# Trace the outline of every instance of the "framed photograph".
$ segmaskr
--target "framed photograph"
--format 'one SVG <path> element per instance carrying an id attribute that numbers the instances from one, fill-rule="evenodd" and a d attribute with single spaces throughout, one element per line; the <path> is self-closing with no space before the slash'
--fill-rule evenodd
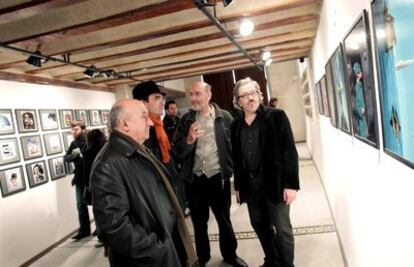
<path id="1" fill-rule="evenodd" d="M 63 157 L 55 157 L 57 158 L 52 158 L 48 160 L 50 173 L 51 175 L 51 180 L 55 180 L 66 176 L 65 166 Z"/>
<path id="2" fill-rule="evenodd" d="M 19 131 L 20 133 L 31 132 L 36 132 L 39 130 L 38 127 L 38 122 L 36 112 L 36 110 L 32 109 L 16 109 L 16 118 L 18 126 Z"/>
<path id="3" fill-rule="evenodd" d="M 411 102 L 414 98 L 414 92 L 412 84 L 414 75 L 414 50 L 412 49 L 414 28 L 413 29 L 414 18 L 412 15 L 414 11 L 414 6 L 412 2 L 408 1 L 396 1 L 376 0 L 371 3 L 375 37 L 375 48 L 377 59 L 377 65 L 378 81 L 380 92 L 382 127 L 384 150 L 387 154 L 392 156 L 408 166 L 414 169 L 414 144 L 413 140 L 414 126 L 413 120 L 414 106 Z"/>
<path id="4" fill-rule="evenodd" d="M 67 132 L 62 132 L 62 136 L 64 148 L 65 151 L 67 151 L 71 143 L 74 139 L 70 131 L 65 131 Z"/>
<path id="5" fill-rule="evenodd" d="M 328 98 L 329 111 L 331 124 L 335 127 L 337 127 L 337 121 L 335 100 L 333 86 L 333 81 L 330 63 L 330 61 L 327 61 L 329 62 L 325 65 L 326 85 L 326 90 Z"/>
<path id="6" fill-rule="evenodd" d="M 59 114 L 61 126 L 62 129 L 65 129 L 70 128 L 70 124 L 73 119 L 74 121 L 73 111 L 71 110 L 59 110 Z"/>
<path id="7" fill-rule="evenodd" d="M 48 134 L 45 134 L 43 135 L 45 146 L 47 156 L 48 155 L 56 154 L 59 153 L 63 152 L 63 148 L 61 139 L 59 133 L 52 133 Z"/>
<path id="8" fill-rule="evenodd" d="M 326 84 L 326 77 L 325 75 L 321 78 L 320 82 L 321 94 L 322 98 L 323 110 L 323 115 L 327 117 L 330 117 L 329 104 L 328 100 L 328 96 Z"/>
<path id="9" fill-rule="evenodd" d="M 374 80 L 373 73 L 373 65 L 372 61 L 370 32 L 368 22 L 368 15 L 364 9 L 363 13 L 349 33 L 345 37 L 344 42 L 347 70 L 350 92 L 350 111 L 351 109 L 354 136 L 359 139 L 377 148 L 378 148 L 378 126 L 376 110 L 376 101 Z"/>
<path id="10" fill-rule="evenodd" d="M 24 159 L 27 160 L 43 156 L 42 142 L 41 139 L 40 135 L 34 135 L 32 136 L 26 136 L 20 137 L 22 146 L 23 156 Z"/>
<path id="11" fill-rule="evenodd" d="M 318 112 L 321 115 L 323 115 L 323 108 L 322 99 L 321 90 L 320 81 L 315 84 L 315 93 L 317 106 Z"/>
<path id="12" fill-rule="evenodd" d="M 0 109 L 0 135 L 13 134 L 15 131 L 13 120 L 12 111 L 11 109 Z"/>
<path id="13" fill-rule="evenodd" d="M 66 172 L 69 176 L 69 174 L 73 174 L 75 169 L 75 166 L 73 162 L 65 162 Z"/>
<path id="14" fill-rule="evenodd" d="M 2 194 L 3 198 L 4 197 L 23 191 L 26 189 L 25 178 L 24 180 L 23 170 L 21 166 L 17 166 L 19 167 L 16 167 L 0 171 L 0 182 Z"/>
<path id="15" fill-rule="evenodd" d="M 89 110 L 90 120 L 90 125 L 93 126 L 97 126 L 101 125 L 101 121 L 100 114 L 99 110 Z"/>
<path id="16" fill-rule="evenodd" d="M 110 111 L 108 110 L 101 110 L 100 112 L 102 125 L 106 126 L 107 128 L 109 125 L 109 117 Z"/>
<path id="17" fill-rule="evenodd" d="M 0 139 L 0 166 L 20 161 L 20 157 L 17 138 L 9 138 L 5 139 Z"/>
<path id="18" fill-rule="evenodd" d="M 51 130 L 55 130 L 59 129 L 57 111 L 52 109 L 41 109 L 40 111 L 39 109 L 39 114 L 41 125 L 42 130 L 46 131 Z"/>
<path id="19" fill-rule="evenodd" d="M 332 77 L 332 86 L 334 93 L 336 112 L 336 117 L 337 127 L 346 133 L 351 134 L 351 128 L 350 124 L 348 107 L 347 96 L 345 73 L 343 55 L 342 45 L 340 44 L 331 57 L 329 61 L 331 69 Z"/>
<path id="20" fill-rule="evenodd" d="M 27 176 L 30 188 L 43 184 L 47 183 L 49 179 L 46 167 L 46 162 L 44 161 L 37 161 L 39 162 L 34 162 L 26 165 Z"/>
<path id="21" fill-rule="evenodd" d="M 87 110 L 75 110 L 75 116 L 76 120 L 79 120 L 84 122 L 85 126 L 89 126 L 89 123 L 88 114 Z"/>

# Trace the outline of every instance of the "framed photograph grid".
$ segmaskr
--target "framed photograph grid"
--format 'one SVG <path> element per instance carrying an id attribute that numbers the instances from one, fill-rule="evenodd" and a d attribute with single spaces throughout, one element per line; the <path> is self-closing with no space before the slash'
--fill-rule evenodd
<path id="1" fill-rule="evenodd" d="M 22 166 L 18 166 L 16 167 L 15 167 L 3 170 L 0 171 L 0 185 L 3 198 L 4 197 L 23 191 L 26 189 L 26 185 L 24 177 L 23 170 Z"/>
<path id="2" fill-rule="evenodd" d="M 15 133 L 15 129 L 13 119 L 12 109 L 0 109 L 0 135 L 4 135 L 11 134 Z"/>

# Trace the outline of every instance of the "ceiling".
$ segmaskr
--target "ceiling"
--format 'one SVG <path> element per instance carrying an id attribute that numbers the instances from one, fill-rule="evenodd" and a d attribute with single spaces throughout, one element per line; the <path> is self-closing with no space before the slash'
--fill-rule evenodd
<path id="1" fill-rule="evenodd" d="M 3 45 L 14 47 L 33 52 L 38 50 L 44 55 L 60 59 L 69 54 L 69 62 L 87 66 L 93 65 L 100 69 L 107 70 L 112 69 L 131 78 L 97 77 L 89 80 L 83 76 L 84 68 L 51 60 L 43 64 L 40 69 L 26 63 L 27 54 L 2 47 L 0 51 L 0 79 L 73 86 L 72 87 L 103 90 L 112 90 L 119 86 L 134 85 L 140 81 L 148 80 L 163 81 L 228 70 L 253 66 L 252 62 L 238 50 L 224 34 L 193 4 L 192 0 L 12 0 L 0 0 L 0 41 Z M 216 17 L 232 35 L 236 35 L 241 20 L 246 17 L 255 23 L 255 30 L 250 36 L 235 39 L 251 57 L 258 60 L 260 49 L 267 48 L 272 52 L 273 62 L 283 61 L 305 57 L 309 54 L 317 29 L 321 4 L 321 0 L 239 0 L 225 8 L 220 0 L 210 0 L 216 3 Z"/>

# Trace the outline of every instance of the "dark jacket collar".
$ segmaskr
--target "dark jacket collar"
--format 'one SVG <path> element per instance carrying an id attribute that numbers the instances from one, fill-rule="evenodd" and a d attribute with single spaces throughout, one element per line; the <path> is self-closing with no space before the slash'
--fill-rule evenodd
<path id="1" fill-rule="evenodd" d="M 146 155 L 147 153 L 145 148 L 144 145 L 141 145 L 134 140 L 130 137 L 116 130 L 112 130 L 110 138 L 110 142 L 116 144 L 116 148 L 123 154 L 128 157 L 132 155 L 136 152 Z"/>
<path id="2" fill-rule="evenodd" d="M 219 118 L 223 118 L 223 111 L 216 103 L 212 102 L 208 103 L 213 106 L 215 110 L 215 115 L 216 119 Z M 190 119 L 194 120 L 195 121 L 196 119 L 196 115 L 197 111 L 190 109 Z"/>

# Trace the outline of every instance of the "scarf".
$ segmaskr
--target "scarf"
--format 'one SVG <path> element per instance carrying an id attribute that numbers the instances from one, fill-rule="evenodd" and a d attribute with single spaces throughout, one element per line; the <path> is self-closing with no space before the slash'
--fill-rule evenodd
<path id="1" fill-rule="evenodd" d="M 156 117 L 150 113 L 149 116 L 152 121 L 153 122 L 157 140 L 160 148 L 162 159 L 163 162 L 166 163 L 170 162 L 170 155 L 171 145 L 170 145 L 168 137 L 164 129 L 164 125 L 162 119 L 161 121 L 161 117 Z"/>

